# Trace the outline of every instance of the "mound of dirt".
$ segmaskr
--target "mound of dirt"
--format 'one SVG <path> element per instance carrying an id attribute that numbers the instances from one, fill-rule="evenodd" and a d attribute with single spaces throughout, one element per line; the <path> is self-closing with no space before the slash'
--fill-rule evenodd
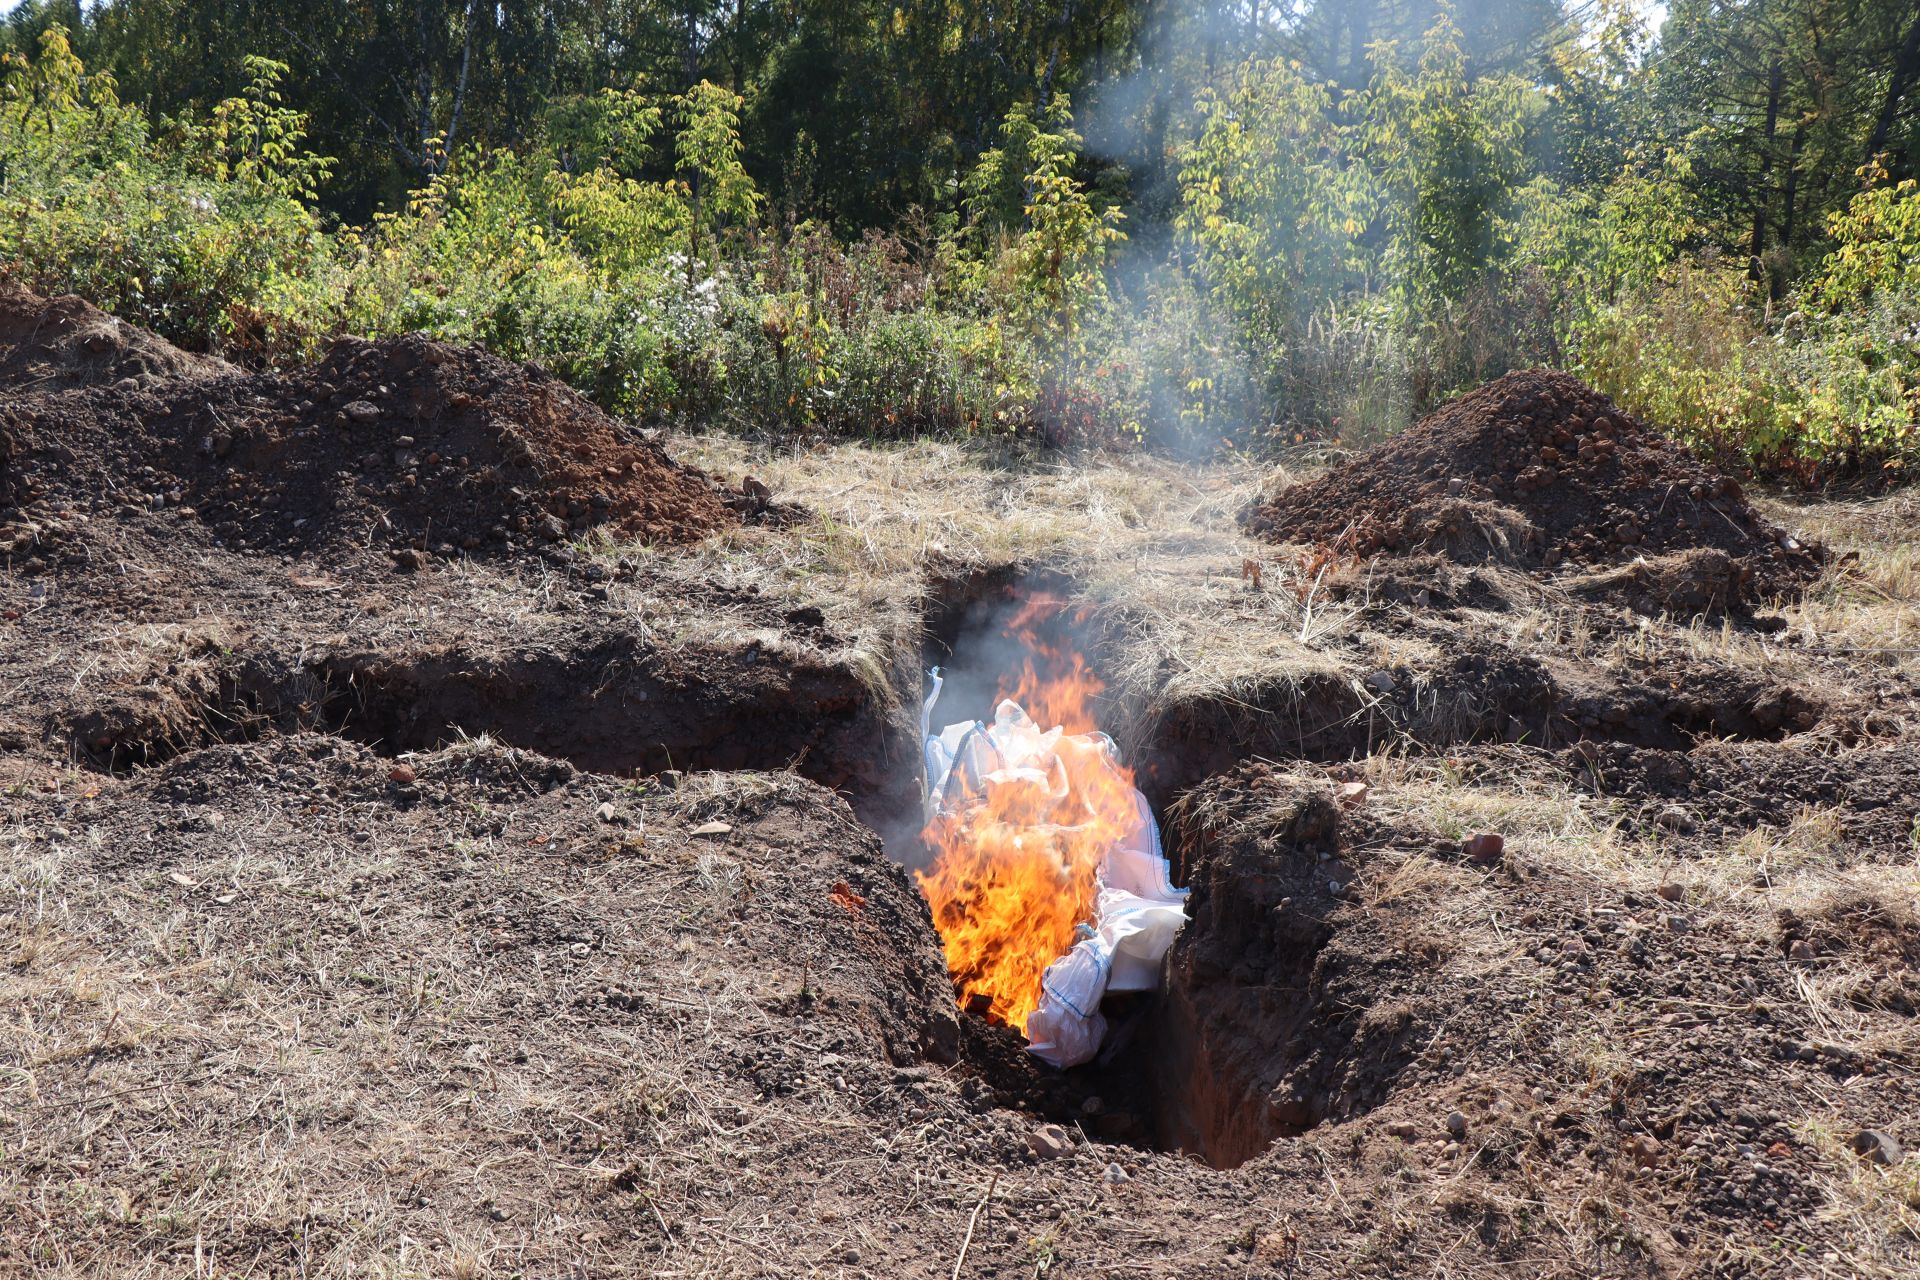
<path id="1" fill-rule="evenodd" d="M 18 286 L 0 286 L 0 392 L 42 393 L 128 382 L 137 387 L 165 380 L 219 377 L 236 371 L 219 358 L 184 352 L 153 333 L 112 318 L 74 295 L 45 299 Z"/>
<path id="2" fill-rule="evenodd" d="M 207 524 L 226 545 L 298 550 L 321 545 L 388 547 L 403 569 L 422 566 L 431 555 L 556 543 L 593 531 L 651 543 L 683 543 L 739 521 L 708 477 L 678 465 L 536 365 L 513 365 L 479 351 L 410 336 L 376 343 L 343 338 L 318 365 L 288 374 L 270 373 L 141 390 L 118 385 L 75 395 L 25 398 L 0 410 L 0 499 L 99 510 L 112 494 L 120 507 L 174 508 Z"/>
<path id="3" fill-rule="evenodd" d="M 1407 431 L 1308 482 L 1265 496 L 1242 515 L 1250 532 L 1278 540 L 1329 545 L 1356 553 L 1438 551 L 1457 559 L 1495 559 L 1550 568 L 1565 561 L 1604 566 L 1637 557 L 1710 549 L 1727 558 L 1685 563 L 1713 580 L 1629 593 L 1664 604 L 1711 606 L 1732 594 L 1745 601 L 1790 591 L 1813 575 L 1820 558 L 1763 520 L 1745 500 L 1738 484 L 1689 456 L 1671 440 L 1566 373 L 1536 370 L 1509 374 L 1449 404 Z M 1730 561 L 1732 582 L 1719 571 Z"/>

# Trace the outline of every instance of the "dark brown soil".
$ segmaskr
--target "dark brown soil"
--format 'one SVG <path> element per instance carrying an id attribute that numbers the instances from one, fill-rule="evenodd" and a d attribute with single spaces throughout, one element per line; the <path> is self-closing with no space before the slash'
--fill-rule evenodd
<path id="1" fill-rule="evenodd" d="M 1635 557 L 1710 551 L 1719 556 L 1678 561 L 1671 568 L 1639 572 L 1622 588 L 1655 608 L 1707 610 L 1789 592 L 1816 572 L 1818 555 L 1791 543 L 1748 506 L 1737 483 L 1692 458 L 1664 435 L 1566 374 L 1539 370 L 1507 375 L 1451 403 L 1407 431 L 1310 481 L 1282 489 L 1249 508 L 1242 517 L 1249 531 L 1280 541 L 1315 544 L 1358 554 L 1436 550 L 1460 559 L 1496 559 L 1551 568 L 1564 562 L 1604 567 Z"/>
<path id="2" fill-rule="evenodd" d="M 785 767 L 852 794 L 876 823 L 916 802 L 911 730 L 891 683 L 918 679 L 908 652 L 891 666 L 831 629 L 821 608 L 759 598 L 759 586 L 676 578 L 631 543 L 681 543 L 790 509 L 753 479 L 724 491 L 539 371 L 415 337 L 377 344 L 343 340 L 317 367 L 291 372 L 72 390 L 0 402 L 0 500 L 0 748 L 111 771 L 148 767 L 208 744 L 328 728 L 394 754 L 484 736 L 610 773 Z M 629 554 L 577 553 L 571 542 L 600 539 Z M 64 660 L 87 654 L 78 676 Z"/>
<path id="3" fill-rule="evenodd" d="M 640 787 L 485 743 L 395 763 L 336 737 L 279 734 L 254 745 L 205 747 L 125 778 L 23 774 L 0 794 L 18 884 L 72 869 L 10 943 L 0 987 L 13 1010 L 0 1103 L 8 1194 L 63 1187 L 0 1231 L 0 1267 L 217 1254 L 235 1271 L 300 1273 L 399 1239 L 457 1269 L 488 1241 L 534 1271 L 947 1276 L 978 1206 L 963 1275 L 1032 1275 L 1036 1248 L 1085 1272 L 1210 1276 L 1406 1276 L 1443 1245 L 1471 1275 L 1799 1276 L 1793 1260 L 1852 1247 L 1833 1194 L 1836 1155 L 1822 1131 L 1886 1130 L 1908 1140 L 1920 1092 L 1906 1038 L 1916 986 L 1912 920 L 1877 898 L 1786 912 L 1758 936 L 1723 913 L 1542 866 L 1523 845 L 1481 868 L 1440 832 L 1335 806 L 1327 779 L 1255 765 L 1198 789 L 1175 821 L 1195 914 L 1170 961 L 1171 988 L 1136 1059 L 1157 1065 L 1153 1098 L 1082 1093 L 1060 1157 L 1034 1156 L 1035 1116 L 1007 1110 L 980 1027 L 958 1034 L 926 909 L 903 873 L 833 797 L 790 776 L 743 774 Z M 1162 1134 L 1192 1154 L 1160 1153 L 1105 1136 L 1103 1121 L 1157 1103 Z M 1856 1026 L 1839 1041 L 1796 984 L 1857 972 L 1844 994 Z M 137 1235 L 96 1206 L 145 1206 Z"/>
<path id="4" fill-rule="evenodd" d="M 0 845 L 0 1274 L 997 1277 L 1715 1277 L 1913 1274 L 1911 1166 L 1867 1167 L 1848 1146 L 1862 1128 L 1920 1143 L 1920 912 L 1900 878 L 1920 814 L 1908 676 L 1741 618 L 1723 633 L 1660 618 L 1728 610 L 1805 567 L 1757 542 L 1602 544 L 1553 523 L 1551 494 L 1451 495 L 1420 518 L 1434 548 L 1340 561 L 1320 598 L 1351 614 L 1299 668 L 1154 707 L 1126 752 L 1157 804 L 1192 919 L 1169 957 L 1165 993 L 1112 999 L 1108 1050 L 1086 1069 L 1049 1071 L 1010 1033 L 957 1012 L 926 906 L 873 832 L 917 810 L 919 658 L 965 649 L 968 616 L 1037 589 L 1077 597 L 1071 575 L 929 563 L 926 636 L 906 611 L 887 630 L 823 588 L 817 603 L 775 572 L 817 523 L 753 479 L 722 488 L 533 370 L 415 339 L 342 345 L 311 370 L 78 388 L 0 400 Z M 1594 418 L 1581 502 L 1657 489 L 1656 443 Z M 1759 828 L 1794 829 L 1806 875 L 1749 874 L 1737 843 Z M 1459 813 L 1504 826 L 1500 855 L 1469 858 Z M 1739 523 L 1740 497 L 1725 487 L 1680 509 Z M 726 543 L 663 556 L 609 542 L 683 544 L 722 529 Z"/>
<path id="5" fill-rule="evenodd" d="M 1830 813 L 1838 818 L 1831 835 L 1818 837 L 1835 851 L 1871 859 L 1920 851 L 1920 744 L 1905 739 L 1850 747 L 1817 740 L 1799 743 L 1709 742 L 1689 751 L 1636 748 L 1623 744 L 1585 744 L 1569 749 L 1563 757 L 1578 783 L 1599 793 L 1633 802 L 1645 820 L 1691 832 L 1694 827 L 1720 834 L 1769 827 L 1782 832 L 1810 814 Z"/>
<path id="6" fill-rule="evenodd" d="M 1527 1229 L 1508 1214 L 1519 1201 L 1552 1202 L 1571 1184 L 1599 1178 L 1623 1197 L 1615 1206 L 1642 1226 L 1636 1260 L 1616 1252 L 1605 1275 L 1771 1274 L 1759 1260 L 1723 1268 L 1698 1253 L 1707 1240 L 1768 1238 L 1788 1256 L 1820 1249 L 1827 1198 L 1801 1117 L 1843 1104 L 1868 1108 L 1877 1127 L 1920 1100 L 1907 1026 L 1915 949 L 1911 912 L 1878 899 L 1835 903 L 1811 915 L 1785 911 L 1770 935 L 1751 937 L 1685 900 L 1621 891 L 1535 865 L 1524 847 L 1476 870 L 1456 838 L 1339 809 L 1325 781 L 1253 765 L 1196 790 L 1181 807 L 1178 838 L 1194 883 L 1193 922 L 1174 945 L 1166 1006 L 1185 1031 L 1163 1062 L 1162 1115 L 1213 1159 L 1237 1163 L 1272 1137 L 1327 1123 L 1352 1134 L 1349 1157 L 1362 1168 L 1437 1165 L 1477 1184 L 1464 1225 L 1489 1249 L 1524 1257 Z M 1890 1035 L 1880 1056 L 1835 1044 L 1796 992 L 1806 977 L 1875 956 L 1855 999 Z M 1380 1140 L 1405 1154 L 1374 1166 Z M 1486 937 L 1466 922 L 1490 917 L 1499 926 Z"/>
<path id="7" fill-rule="evenodd" d="M 1158 1121 L 1165 1146 L 1197 1152 L 1216 1165 L 1235 1166 L 1261 1153 L 1278 1136 L 1300 1133 L 1331 1117 L 1356 1115 L 1376 1105 L 1415 1051 L 1411 999 L 1424 984 L 1389 916 L 1377 915 L 1338 929 L 1332 918 L 1358 871 L 1342 857 L 1342 820 L 1330 787 L 1262 770 L 1240 773 L 1229 787 L 1217 784 L 1186 796 L 1176 811 L 1175 839 L 1184 882 L 1192 885 L 1191 919 L 1169 959 L 1166 992 L 1158 1007 L 1151 1068 L 1158 1082 Z"/>
<path id="8" fill-rule="evenodd" d="M 0 749 L 115 772 L 151 766 L 202 746 L 292 731 L 327 729 L 393 754 L 484 736 L 613 775 L 717 769 L 789 769 L 846 793 L 876 825 L 918 806 L 915 729 L 906 709 L 918 675 L 904 644 L 900 662 L 885 670 L 820 613 L 710 582 L 671 576 L 666 565 L 593 557 L 563 568 L 518 569 L 488 561 L 401 574 L 386 559 L 290 560 L 211 546 L 196 521 L 161 512 L 75 522 L 32 575 L 0 576 Z"/>
<path id="9" fill-rule="evenodd" d="M 232 375 L 236 370 L 220 359 L 183 352 L 157 335 L 108 316 L 81 299 L 70 295 L 46 299 L 14 285 L 0 285 L 0 393 L 25 394 L 121 384 L 127 389 L 178 379 L 201 379 Z"/>
<path id="10" fill-rule="evenodd" d="M 664 545 L 697 539 L 738 521 L 712 480 L 681 467 L 544 371 L 415 336 L 376 343 L 343 339 L 313 368 L 139 389 L 110 388 L 16 401 L 0 408 L 0 500 L 19 506 L 100 512 L 117 508 L 176 508 L 206 524 L 226 546 L 305 550 L 323 546 L 390 548 L 405 568 L 430 558 L 543 546 L 595 533 Z"/>
<path id="11" fill-rule="evenodd" d="M 1557 651 L 1554 645 L 1519 647 L 1486 626 L 1450 609 L 1425 606 L 1378 620 L 1384 634 L 1429 641 L 1440 656 L 1423 663 L 1373 667 L 1361 680 L 1328 672 L 1241 688 L 1230 699 L 1203 695 L 1171 701 L 1153 721 L 1152 737 L 1136 748 L 1141 787 L 1163 804 L 1193 784 L 1251 758 L 1341 761 L 1415 742 L 1428 749 L 1448 749 L 1471 743 L 1504 742 L 1555 749 L 1570 743 L 1619 744 L 1682 753 L 1701 740 L 1774 741 L 1822 727 L 1855 731 L 1879 697 L 1912 697 L 1911 691 L 1888 686 L 1832 691 L 1804 679 L 1680 654 L 1602 662 Z"/>

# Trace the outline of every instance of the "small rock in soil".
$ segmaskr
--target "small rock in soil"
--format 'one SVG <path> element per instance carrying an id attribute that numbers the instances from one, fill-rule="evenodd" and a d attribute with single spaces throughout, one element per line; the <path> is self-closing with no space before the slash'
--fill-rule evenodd
<path id="1" fill-rule="evenodd" d="M 1661 1160 L 1662 1145 L 1657 1138 L 1644 1134 L 1631 1137 L 1625 1145 L 1626 1153 L 1638 1168 L 1648 1169 L 1657 1167 Z"/>
<path id="2" fill-rule="evenodd" d="M 732 831 L 731 825 L 722 821 L 710 821 L 692 829 L 691 835 L 700 837 L 724 835 Z"/>
<path id="3" fill-rule="evenodd" d="M 1447 1132 L 1456 1140 L 1463 1139 L 1468 1131 L 1468 1123 L 1465 1115 L 1457 1110 L 1447 1115 L 1445 1123 Z"/>
<path id="4" fill-rule="evenodd" d="M 1690 813 L 1680 806 L 1669 806 L 1661 811 L 1655 820 L 1659 826 L 1676 834 L 1692 834 L 1697 828 L 1697 824 Z"/>
<path id="5" fill-rule="evenodd" d="M 1072 1150 L 1073 1144 L 1065 1129 L 1058 1125 L 1048 1124 L 1035 1129 L 1028 1135 L 1027 1146 L 1040 1159 L 1050 1159 L 1069 1154 Z"/>
<path id="6" fill-rule="evenodd" d="M 1656 891 L 1659 897 L 1670 902 L 1681 902 L 1685 896 L 1685 887 L 1675 883 L 1667 883 L 1659 886 Z"/>
<path id="7" fill-rule="evenodd" d="M 1364 804 L 1369 795 L 1370 789 L 1367 783 L 1355 781 L 1342 784 L 1337 793 L 1338 803 L 1345 808 L 1354 808 Z"/>
<path id="8" fill-rule="evenodd" d="M 1488 864 L 1499 861 L 1504 851 L 1504 837 L 1497 833 L 1479 833 L 1466 840 L 1463 846 L 1466 856 L 1475 863 Z"/>
<path id="9" fill-rule="evenodd" d="M 1130 1176 L 1118 1163 L 1109 1163 L 1103 1174 L 1104 1180 L 1110 1184 L 1119 1184 L 1128 1181 Z"/>
<path id="10" fill-rule="evenodd" d="M 398 764 L 389 769 L 388 778 L 390 782 L 402 785 L 411 784 L 417 780 L 417 772 L 413 766 L 406 764 Z"/>
<path id="11" fill-rule="evenodd" d="M 1905 1156 L 1904 1147 L 1891 1134 L 1876 1130 L 1862 1130 L 1853 1138 L 1852 1146 L 1855 1153 L 1873 1164 L 1888 1165 L 1899 1163 Z"/>

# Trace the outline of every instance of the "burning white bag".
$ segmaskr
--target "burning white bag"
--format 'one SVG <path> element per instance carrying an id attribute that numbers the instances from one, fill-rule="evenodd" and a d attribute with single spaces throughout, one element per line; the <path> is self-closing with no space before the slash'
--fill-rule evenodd
<path id="1" fill-rule="evenodd" d="M 936 668 L 922 718 L 927 783 L 926 830 L 937 856 L 929 873 L 920 876 L 947 948 L 949 965 L 962 989 L 1026 1032 L 1031 1052 L 1057 1067 L 1076 1065 L 1094 1057 L 1107 1031 L 1098 1007 L 1106 991 L 1148 991 L 1158 984 L 1160 962 L 1184 920 L 1185 890 L 1173 888 L 1152 814 L 1106 734 L 1041 730 L 1015 701 L 1001 701 L 991 724 L 962 721 L 933 734 L 930 719 L 943 682 Z"/>

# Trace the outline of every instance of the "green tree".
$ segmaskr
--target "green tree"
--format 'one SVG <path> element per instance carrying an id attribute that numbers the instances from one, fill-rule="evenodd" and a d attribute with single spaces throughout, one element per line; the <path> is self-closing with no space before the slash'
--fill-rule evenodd
<path id="1" fill-rule="evenodd" d="M 263 195 L 313 201 L 334 167 L 335 160 L 314 154 L 303 147 L 309 130 L 306 114 L 285 107 L 278 87 L 288 68 L 284 64 L 262 57 L 249 56 L 245 63 L 252 76 L 244 94 L 216 104 L 206 125 L 192 127 L 190 147 L 198 154 L 204 172 L 217 181 L 232 182 Z"/>
<path id="2" fill-rule="evenodd" d="M 1539 106 L 1520 77 L 1502 73 L 1473 78 L 1450 8 L 1443 6 L 1413 69 L 1403 66 L 1391 45 L 1375 46 L 1375 73 L 1359 103 L 1360 141 L 1384 234 L 1381 257 L 1387 283 L 1405 307 L 1421 309 L 1462 297 L 1505 263 L 1515 242 L 1516 193 L 1530 172 L 1526 145 L 1529 122 Z"/>
<path id="3" fill-rule="evenodd" d="M 690 201 L 688 278 L 702 254 L 701 237 L 703 231 L 715 243 L 729 227 L 747 223 L 759 209 L 762 198 L 742 162 L 743 146 L 739 132 L 739 112 L 743 101 L 739 94 L 703 80 L 677 99 L 680 129 L 675 142 L 676 169 L 686 187 Z"/>
<path id="4" fill-rule="evenodd" d="M 1920 301 L 1920 181 L 1905 179 L 1893 185 L 1876 185 L 1856 196 L 1846 209 L 1833 215 L 1830 221 L 1833 247 L 1821 261 L 1808 282 L 1807 298 L 1829 312 L 1865 306 L 1877 295 Z"/>
<path id="5" fill-rule="evenodd" d="M 1877 151 L 1888 151 L 1893 179 L 1914 176 L 1908 146 L 1914 126 L 1902 110 L 1917 64 L 1905 53 L 1909 37 L 1919 40 L 1911 5 L 1895 0 L 1759 0 L 1739 5 L 1710 0 L 1675 0 L 1649 73 L 1670 140 L 1687 143 L 1691 158 L 1691 192 L 1704 224 L 1722 248 L 1742 254 L 1751 275 L 1777 298 L 1816 252 L 1828 215 L 1845 206 L 1859 188 L 1855 171 Z"/>
<path id="6" fill-rule="evenodd" d="M 1099 206 L 1075 173 L 1083 140 L 1072 127 L 1070 106 L 1064 94 L 1057 94 L 1045 108 L 1014 107 L 1002 123 L 1002 146 L 986 151 L 966 182 L 970 227 L 985 254 L 1001 256 L 1002 276 L 1012 287 L 1012 315 L 1034 331 L 1053 335 L 1063 351 L 1073 349 L 1084 317 L 1108 298 L 1104 267 L 1110 246 L 1125 239 L 1119 209 Z M 1019 199 L 1017 219 L 1005 207 L 1010 197 Z"/>
<path id="7" fill-rule="evenodd" d="M 1330 96 L 1324 86 L 1308 81 L 1297 63 L 1258 60 L 1242 65 L 1225 91 L 1204 93 L 1198 106 L 1204 123 L 1197 139 L 1183 154 L 1180 172 L 1181 207 L 1175 223 L 1212 295 L 1239 322 L 1248 341 L 1271 351 L 1287 345 L 1316 306 L 1362 284 L 1365 277 L 1360 239 L 1367 219 L 1350 177 L 1345 138 L 1335 120 Z"/>

